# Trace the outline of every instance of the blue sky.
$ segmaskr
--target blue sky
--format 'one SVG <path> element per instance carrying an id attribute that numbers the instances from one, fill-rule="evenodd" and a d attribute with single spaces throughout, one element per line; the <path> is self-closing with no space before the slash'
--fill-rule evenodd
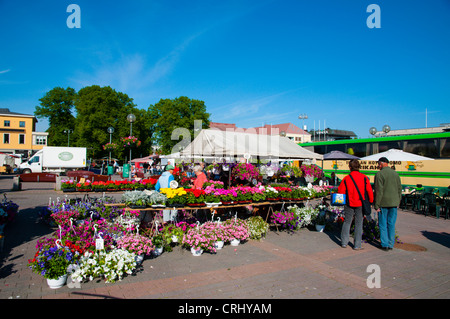
<path id="1" fill-rule="evenodd" d="M 18 112 L 32 114 L 46 92 L 57 86 L 79 89 L 91 85 L 109 86 L 130 96 L 139 107 L 146 109 L 161 99 L 183 96 L 204 101 L 212 121 L 233 123 L 242 128 L 290 122 L 300 127 L 299 114 L 306 113 L 309 118 L 303 122 L 310 128 L 327 126 L 331 128 L 352 130 L 360 137 L 369 137 L 369 128 L 373 126 L 380 130 L 385 123 L 393 129 L 428 127 L 450 122 L 450 1 L 350 0 L 279 0 L 275 1 L 221 0 L 132 0 L 128 1 L 58 0 L 22 1 L 0 0 L 0 106 Z M 70 14 L 66 8 L 73 3 L 81 8 L 81 28 L 68 28 L 66 22 Z M 366 21 L 371 13 L 366 10 L 372 2 L 380 6 L 381 28 L 368 28 Z M 36 129 L 45 130 L 48 124 L 41 119 Z"/>

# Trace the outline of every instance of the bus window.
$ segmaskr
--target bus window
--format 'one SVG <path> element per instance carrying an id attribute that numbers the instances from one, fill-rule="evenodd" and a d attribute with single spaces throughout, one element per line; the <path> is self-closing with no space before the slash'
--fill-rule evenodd
<path id="1" fill-rule="evenodd" d="M 402 141 L 379 141 L 378 144 L 378 151 L 379 153 L 387 151 L 391 149 L 396 149 L 403 150 L 402 143 L 403 145 Z"/>
<path id="2" fill-rule="evenodd" d="M 439 154 L 437 145 L 437 139 L 430 139 L 428 140 L 422 139 L 418 140 L 411 140 L 403 142 L 405 143 L 404 151 L 412 153 L 423 156 L 434 158 L 439 158 Z"/>
<path id="3" fill-rule="evenodd" d="M 364 143 L 356 143 L 354 144 L 348 144 L 347 147 L 347 153 L 351 155 L 354 155 L 358 157 L 364 157 L 368 155 L 370 155 L 367 148 L 368 144 Z"/>
<path id="4" fill-rule="evenodd" d="M 450 138 L 443 138 L 441 139 L 440 140 L 440 158 L 450 158 Z"/>

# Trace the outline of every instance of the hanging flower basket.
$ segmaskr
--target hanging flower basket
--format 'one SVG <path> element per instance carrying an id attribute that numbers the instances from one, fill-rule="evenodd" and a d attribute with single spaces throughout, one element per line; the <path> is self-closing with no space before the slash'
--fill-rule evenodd
<path id="1" fill-rule="evenodd" d="M 141 145 L 141 141 L 136 137 L 132 136 L 127 136 L 129 137 L 123 137 L 121 138 L 121 142 L 122 142 L 124 147 L 127 148 L 133 148 L 138 147 Z"/>
<path id="2" fill-rule="evenodd" d="M 117 149 L 118 149 L 118 145 L 115 143 L 108 143 L 104 145 L 103 144 L 103 148 L 105 151 L 109 151 L 111 152 Z"/>

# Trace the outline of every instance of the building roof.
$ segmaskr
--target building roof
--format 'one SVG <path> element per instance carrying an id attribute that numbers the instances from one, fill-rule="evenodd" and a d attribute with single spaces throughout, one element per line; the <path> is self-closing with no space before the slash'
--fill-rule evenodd
<path id="1" fill-rule="evenodd" d="M 303 135 L 309 135 L 311 134 L 306 131 L 302 129 L 291 123 L 285 123 L 281 124 L 277 124 L 273 125 L 271 124 L 267 124 L 261 127 L 257 127 L 253 128 L 256 129 L 259 133 L 260 134 L 264 134 L 260 131 L 262 131 L 265 129 L 268 135 L 277 135 L 281 133 L 283 131 L 288 135 L 292 134 Z"/>
<path id="2" fill-rule="evenodd" d="M 296 134 L 301 135 L 311 135 L 311 134 L 298 127 L 291 123 L 275 124 L 276 125 L 268 124 L 260 127 L 244 128 L 238 128 L 235 124 L 225 123 L 210 122 L 210 129 L 217 129 L 225 131 L 236 131 L 240 132 L 260 134 L 271 135 L 279 135 L 283 131 L 288 135 Z"/>
<path id="3" fill-rule="evenodd" d="M 0 108 L 0 115 L 7 116 L 16 116 L 27 117 L 31 117 L 35 118 L 35 116 L 34 115 L 30 115 L 21 113 L 13 112 L 10 111 L 9 108 Z"/>

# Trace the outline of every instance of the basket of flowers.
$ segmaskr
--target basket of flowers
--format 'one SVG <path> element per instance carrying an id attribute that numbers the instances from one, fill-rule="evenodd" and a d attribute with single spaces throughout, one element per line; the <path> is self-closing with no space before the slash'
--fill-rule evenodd
<path id="1" fill-rule="evenodd" d="M 122 142 L 124 147 L 127 148 L 132 148 L 139 147 L 141 144 L 141 142 L 137 137 L 133 136 L 126 136 L 128 137 L 123 137 L 121 138 L 121 142 Z"/>

